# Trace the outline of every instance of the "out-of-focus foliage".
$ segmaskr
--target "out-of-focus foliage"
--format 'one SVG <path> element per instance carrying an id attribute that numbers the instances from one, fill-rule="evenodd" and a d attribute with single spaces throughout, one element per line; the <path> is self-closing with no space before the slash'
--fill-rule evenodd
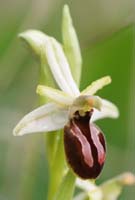
<path id="1" fill-rule="evenodd" d="M 12 130 L 14 126 L 22 116 L 37 106 L 38 101 L 35 90 L 38 80 L 38 65 L 33 58 L 31 54 L 25 49 L 17 38 L 17 34 L 29 28 L 41 29 L 51 35 L 55 36 L 61 41 L 60 31 L 60 23 L 62 7 L 64 3 L 68 3 L 70 7 L 75 26 L 79 36 L 83 54 L 83 71 L 81 88 L 83 88 L 92 81 L 104 75 L 111 75 L 113 80 L 112 84 L 101 91 L 101 95 L 111 100 L 117 104 L 120 109 L 121 117 L 117 120 L 106 120 L 98 122 L 104 131 L 108 142 L 108 150 L 107 161 L 102 175 L 98 181 L 101 181 L 127 170 L 133 171 L 135 167 L 134 155 L 135 151 L 135 141 L 134 137 L 135 123 L 135 115 L 133 111 L 135 108 L 135 93 L 133 89 L 135 85 L 134 79 L 135 69 L 135 28 L 133 22 L 135 18 L 135 2 L 132 0 L 122 0 L 118 1 L 114 0 L 103 0 L 69 1 L 55 0 L 51 1 L 47 0 L 32 0 L 28 1 L 24 0 L 8 0 L 0 1 L 0 114 L 0 199 L 5 200 L 38 200 L 46 199 L 48 177 L 48 173 L 44 150 L 45 149 L 43 136 L 39 134 L 16 138 L 12 136 Z M 135 194 L 134 188 L 127 188 L 121 197 L 122 200 L 132 200 Z"/>

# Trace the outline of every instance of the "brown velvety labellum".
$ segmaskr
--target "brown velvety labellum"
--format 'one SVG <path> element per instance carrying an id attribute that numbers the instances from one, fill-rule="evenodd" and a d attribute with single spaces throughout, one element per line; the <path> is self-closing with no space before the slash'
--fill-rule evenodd
<path id="1" fill-rule="evenodd" d="M 90 124 L 90 119 L 93 112 L 94 111 L 89 111 L 91 112 L 86 112 L 85 116 L 80 116 L 79 113 L 80 112 L 76 112 L 74 116 L 70 121 L 64 128 L 64 144 L 66 157 L 69 164 L 75 173 L 80 177 L 84 179 L 94 179 L 99 175 L 101 171 L 105 161 L 106 151 L 105 139 L 104 136 L 101 131 L 95 124 L 91 123 Z"/>

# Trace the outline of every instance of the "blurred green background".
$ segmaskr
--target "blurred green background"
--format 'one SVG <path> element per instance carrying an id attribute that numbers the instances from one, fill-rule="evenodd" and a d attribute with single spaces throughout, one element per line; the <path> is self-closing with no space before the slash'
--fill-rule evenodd
<path id="1" fill-rule="evenodd" d="M 135 138 L 134 134 L 135 126 L 135 81 L 134 77 L 135 73 L 135 28 L 134 24 L 135 16 L 135 0 L 87 0 L 83 1 L 79 0 L 70 1 L 58 0 L 0 0 L 0 200 L 41 200 L 46 199 L 48 182 L 48 171 L 45 153 L 44 139 L 42 134 L 38 134 L 21 137 L 12 137 L 12 130 L 15 125 L 22 116 L 33 109 L 38 105 L 38 98 L 35 93 L 35 89 L 38 83 L 39 65 L 28 51 L 23 46 L 17 37 L 18 33 L 30 28 L 42 30 L 48 34 L 54 36 L 61 42 L 61 17 L 63 4 L 68 2 L 79 38 L 83 56 L 83 69 L 82 73 L 81 90 L 92 81 L 105 75 L 111 75 L 113 81 L 111 85 L 99 92 L 100 95 L 116 103 L 120 110 L 120 118 L 116 120 L 107 119 L 97 122 L 103 130 L 107 138 L 108 150 L 107 160 L 102 174 L 98 182 L 100 182 L 125 171 L 130 171 L 135 172 Z M 130 188 L 125 188 L 123 193 L 120 198 L 122 200 L 133 200 L 135 195 L 135 187 Z"/>

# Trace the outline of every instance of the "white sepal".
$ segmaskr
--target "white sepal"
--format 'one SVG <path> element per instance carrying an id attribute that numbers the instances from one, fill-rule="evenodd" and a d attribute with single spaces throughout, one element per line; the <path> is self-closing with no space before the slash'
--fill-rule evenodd
<path id="1" fill-rule="evenodd" d="M 68 63 L 60 43 L 56 41 L 53 37 L 50 37 L 43 33 L 39 31 L 34 30 L 30 30 L 20 34 L 19 37 L 25 40 L 31 47 L 34 52 L 42 59 L 43 55 L 45 57 L 49 65 L 51 71 L 55 80 L 57 83 L 60 89 L 69 94 L 74 95 L 79 95 L 79 90 L 77 87 L 75 82 L 72 77 Z"/>
<path id="2" fill-rule="evenodd" d="M 29 44 L 29 45 L 34 52 L 34 53 L 40 57 L 42 53 L 42 51 L 44 47 L 46 38 L 44 33 L 40 31 L 34 30 L 30 30 L 23 32 L 19 34 L 19 37 Z"/>
<path id="3" fill-rule="evenodd" d="M 101 89 L 105 86 L 111 83 L 111 77 L 110 76 L 107 76 L 103 77 L 93 82 L 81 92 L 81 95 L 94 95 L 97 91 Z"/>
<path id="4" fill-rule="evenodd" d="M 74 97 L 69 95 L 66 93 L 60 90 L 49 87 L 48 86 L 38 85 L 37 88 L 36 92 L 40 95 L 43 96 L 47 97 L 52 101 L 64 107 L 71 106 L 74 100 Z"/>
<path id="5" fill-rule="evenodd" d="M 63 128 L 66 123 L 67 123 L 68 119 L 68 111 L 64 109 L 59 108 L 56 104 L 50 103 L 48 103 L 34 110 L 25 116 L 23 118 L 17 125 L 14 129 L 12 133 L 16 136 L 21 136 L 25 134 L 41 132 L 46 132 L 58 130 Z"/>
<path id="6" fill-rule="evenodd" d="M 57 63 L 56 52 L 54 50 L 52 43 L 50 38 L 49 37 L 47 41 L 46 39 L 45 50 L 46 58 L 52 73 L 54 78 L 58 85 L 60 89 L 67 93 L 72 95 L 73 93 L 64 77 L 62 73 L 58 62 Z"/>
<path id="7" fill-rule="evenodd" d="M 57 40 L 53 38 L 51 38 L 51 41 L 54 48 L 56 54 L 56 58 L 62 73 L 64 78 L 67 82 L 67 83 L 69 86 L 74 95 L 78 96 L 80 93 L 78 88 L 72 76 L 69 64 L 68 63 L 67 59 L 62 48 L 61 44 L 57 42 Z"/>
<path id="8" fill-rule="evenodd" d="M 100 111 L 99 111 L 96 109 L 94 109 L 94 112 L 92 116 L 91 121 L 95 121 L 103 118 L 118 118 L 119 116 L 119 111 L 116 105 L 109 101 L 104 99 L 100 99 L 102 100 L 102 106 Z"/>

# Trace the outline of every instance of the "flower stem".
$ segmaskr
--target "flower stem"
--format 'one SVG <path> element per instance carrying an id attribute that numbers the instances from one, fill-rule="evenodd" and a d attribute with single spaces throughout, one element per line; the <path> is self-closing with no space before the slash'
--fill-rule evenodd
<path id="1" fill-rule="evenodd" d="M 48 196 L 48 200 L 53 200 L 55 195 L 56 194 L 62 179 L 64 173 L 64 169 L 65 165 L 64 158 L 63 141 L 63 134 L 61 130 L 58 134 L 57 132 L 57 138 L 56 136 L 54 145 L 56 145 L 56 148 L 53 159 L 50 166 L 50 178 L 49 187 Z M 47 138 L 47 140 L 49 139 L 51 138 Z"/>
<path id="2" fill-rule="evenodd" d="M 49 134 L 45 134 L 45 143 L 48 161 L 49 169 L 49 181 L 48 196 L 48 200 L 53 200 L 56 193 L 58 189 L 62 179 L 64 171 L 65 165 L 64 153 L 63 144 L 63 135 L 62 131 L 56 131 Z M 39 80 L 40 84 L 42 84 L 47 85 L 55 87 L 53 79 L 52 81 L 50 81 L 52 78 L 50 70 L 49 72 L 49 67 L 47 67 L 46 59 L 43 57 L 41 59 L 41 63 L 40 82 Z M 41 96 L 40 99 L 40 105 L 41 105 L 45 103 L 48 100 Z M 45 72 L 44 70 L 45 68 Z"/>
<path id="3" fill-rule="evenodd" d="M 71 200 L 73 195 L 74 189 L 75 183 L 74 185 L 75 181 L 75 176 L 69 169 L 68 171 L 64 178 L 63 179 L 62 183 L 61 184 L 58 192 L 56 196 L 55 200 Z"/>

